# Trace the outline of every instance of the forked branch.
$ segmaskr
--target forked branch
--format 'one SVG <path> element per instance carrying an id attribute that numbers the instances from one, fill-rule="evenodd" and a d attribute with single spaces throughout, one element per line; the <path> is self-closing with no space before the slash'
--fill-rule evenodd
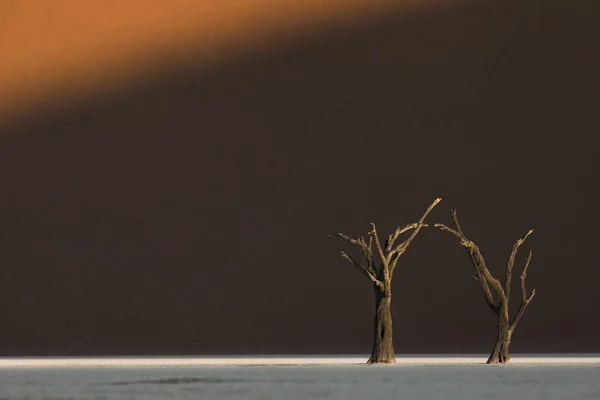
<path id="1" fill-rule="evenodd" d="M 412 229 L 413 231 L 406 241 L 403 242 L 397 246 L 392 250 L 388 250 L 388 263 L 390 267 L 390 276 L 392 276 L 397 264 L 399 258 L 406 250 L 417 235 L 422 227 L 427 227 L 428 225 L 424 223 L 425 220 L 428 215 L 433 209 L 442 199 L 437 197 L 430 205 L 417 223 L 410 224 L 401 229 L 397 229 L 392 238 L 394 240 L 385 247 L 392 248 L 394 242 L 400 234 Z"/>
<path id="2" fill-rule="evenodd" d="M 343 251 L 341 253 L 342 257 L 349 261 L 353 265 L 375 284 L 377 286 L 383 289 L 383 283 L 376 278 L 374 271 L 370 270 L 354 259 L 354 258 Z"/>
<path id="3" fill-rule="evenodd" d="M 397 246 L 392 251 L 390 257 L 397 253 L 403 253 L 408 247 L 414 239 L 419 232 L 422 227 L 427 226 L 424 221 L 428 215 L 438 203 L 443 199 L 438 198 L 433 201 L 417 223 L 409 225 L 413 229 L 413 231 L 407 240 Z"/>
<path id="4" fill-rule="evenodd" d="M 530 230 L 516 241 L 511 252 L 507 265 L 505 278 L 504 283 L 504 289 L 507 299 L 510 295 L 512 275 L 513 268 L 517 252 L 519 248 L 525 241 L 530 234 L 533 233 L 533 229 Z"/>
<path id="5" fill-rule="evenodd" d="M 466 249 L 468 253 L 475 271 L 475 279 L 479 284 L 483 292 L 485 301 L 494 312 L 498 312 L 502 299 L 505 298 L 504 292 L 500 283 L 497 279 L 492 276 L 487 267 L 484 259 L 477 245 L 465 236 L 457 216 L 456 210 L 451 210 L 452 216 L 456 229 L 453 229 L 443 224 L 435 224 L 434 226 L 440 229 L 448 232 L 460 239 L 462 246 Z M 492 295 L 492 289 L 494 293 Z"/>
<path id="6" fill-rule="evenodd" d="M 535 288 L 529 297 L 527 297 L 527 292 L 525 283 L 528 269 L 532 258 L 532 251 L 530 251 L 528 258 L 522 273 L 520 277 L 521 301 L 520 306 L 517 312 L 513 318 L 511 322 L 511 330 L 514 330 L 525 311 L 527 307 L 535 295 Z"/>
<path id="7" fill-rule="evenodd" d="M 531 250 L 520 277 L 521 303 L 517 312 L 511 320 L 509 313 L 509 304 L 512 275 L 515 261 L 519 248 L 533 231 L 529 231 L 518 239 L 514 244 L 506 266 L 505 276 L 503 284 L 497 279 L 492 276 L 477 245 L 466 237 L 460 224 L 456 211 L 452 209 L 452 218 L 456 228 L 451 228 L 443 224 L 434 224 L 440 229 L 450 233 L 458 238 L 462 246 L 466 248 L 475 271 L 475 278 L 481 287 L 486 303 L 497 316 L 497 338 L 487 364 L 506 363 L 510 360 L 509 348 L 512 335 L 527 307 L 535 295 L 535 289 L 528 298 L 525 282 L 532 255 Z"/>
<path id="8" fill-rule="evenodd" d="M 388 270 L 388 261 L 380 242 L 376 229 L 376 225 L 373 223 L 371 223 L 372 229 L 369 233 L 370 237 L 374 238 L 375 246 L 377 250 L 379 256 L 382 262 L 382 269 L 385 274 Z"/>
<path id="9" fill-rule="evenodd" d="M 438 197 L 428 208 L 419 221 L 402 227 L 397 227 L 394 233 L 388 235 L 386 240 L 382 247 L 375 224 L 371 223 L 372 229 L 368 232 L 369 236 L 368 244 L 363 237 L 355 239 L 343 233 L 337 232 L 326 236 L 340 238 L 359 248 L 362 252 L 366 261 L 366 266 L 344 252 L 342 252 L 342 256 L 358 269 L 374 283 L 377 287 L 389 288 L 393 271 L 401 254 L 405 251 L 422 227 L 427 227 L 424 221 L 427 216 L 432 210 L 442 199 Z M 394 248 L 394 243 L 401 234 L 410 230 L 414 230 L 408 239 Z M 373 247 L 373 242 L 378 256 L 381 261 L 380 267 L 376 268 L 375 257 L 372 247 Z"/>
<path id="10" fill-rule="evenodd" d="M 533 231 L 529 231 L 517 240 L 514 245 L 508 261 L 504 281 L 504 285 L 501 285 L 499 280 L 492 276 L 477 245 L 466 237 L 461 226 L 457 215 L 456 210 L 452 210 L 452 217 L 456 227 L 455 229 L 449 227 L 443 224 L 435 224 L 435 227 L 448 232 L 460 239 L 462 246 L 466 248 L 472 262 L 476 274 L 474 278 L 478 281 L 484 294 L 484 297 L 488 305 L 493 311 L 498 312 L 501 304 L 507 304 L 510 294 L 510 288 L 512 277 L 512 273 L 517 252 L 519 248 Z M 526 294 L 525 281 L 527 270 L 531 261 L 532 253 L 530 252 L 528 259 L 521 276 L 521 295 L 522 299 L 520 308 L 513 320 L 515 327 L 535 293 L 535 290 L 528 299 Z"/>
<path id="11" fill-rule="evenodd" d="M 343 239 L 360 248 L 368 265 L 365 266 L 343 251 L 341 253 L 342 257 L 349 261 L 353 265 L 375 284 L 379 287 L 383 287 L 382 282 L 377 277 L 377 273 L 375 269 L 372 251 L 372 238 L 370 238 L 368 245 L 363 237 L 356 239 L 354 239 L 343 233 L 331 234 L 326 236 L 331 237 L 335 237 Z"/>
<path id="12" fill-rule="evenodd" d="M 393 245 L 398 237 L 403 233 L 409 231 L 409 230 L 417 228 L 418 224 L 419 223 L 413 223 L 406 225 L 403 227 L 397 227 L 394 233 L 389 235 L 388 236 L 385 243 L 385 249 L 386 253 L 389 253 L 392 249 Z"/>

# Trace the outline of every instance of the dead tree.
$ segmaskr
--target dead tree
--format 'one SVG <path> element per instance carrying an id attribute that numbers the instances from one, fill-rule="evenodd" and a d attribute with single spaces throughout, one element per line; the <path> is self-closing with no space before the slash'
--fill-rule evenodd
<path id="1" fill-rule="evenodd" d="M 469 256 L 475 272 L 474 278 L 480 285 L 486 302 L 489 307 L 497 316 L 497 338 L 491 354 L 487 362 L 489 364 L 508 363 L 510 359 L 509 347 L 513 333 L 521 318 L 535 294 L 535 289 L 528 298 L 525 282 L 532 255 L 531 250 L 520 277 L 521 302 L 517 312 L 510 320 L 509 315 L 509 302 L 513 267 L 518 249 L 533 231 L 529 231 L 517 240 L 513 246 L 506 268 L 504 281 L 502 285 L 498 279 L 492 276 L 477 245 L 466 237 L 461 227 L 455 210 L 451 210 L 456 230 L 442 224 L 434 224 L 438 228 L 451 233 L 460 239 L 462 245 L 466 250 Z"/>
<path id="2" fill-rule="evenodd" d="M 374 337 L 371 356 L 367 363 L 372 364 L 380 363 L 387 364 L 392 364 L 396 363 L 393 341 L 391 307 L 391 281 L 400 256 L 405 252 L 422 227 L 427 226 L 424 221 L 431 210 L 442 200 L 438 197 L 429 207 L 419 221 L 396 229 L 394 233 L 390 234 L 382 247 L 376 229 L 375 224 L 371 222 L 372 230 L 368 233 L 369 237 L 368 244 L 363 237 L 354 239 L 342 233 L 331 234 L 327 236 L 341 238 L 358 247 L 361 251 L 365 260 L 364 264 L 343 251 L 341 253 L 342 257 L 348 261 L 370 280 L 373 285 L 375 296 Z M 394 245 L 400 235 L 412 230 L 411 235 L 402 243 Z M 373 241 L 375 245 L 375 253 L 373 249 Z"/>

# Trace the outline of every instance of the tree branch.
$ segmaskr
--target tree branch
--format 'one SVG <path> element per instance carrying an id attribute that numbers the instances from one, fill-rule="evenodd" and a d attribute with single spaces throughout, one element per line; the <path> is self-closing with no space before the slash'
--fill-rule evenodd
<path id="1" fill-rule="evenodd" d="M 372 250 L 372 237 L 369 237 L 369 242 L 366 248 L 365 256 L 367 260 L 368 266 L 368 271 L 372 271 L 373 275 L 376 275 L 376 272 L 374 264 L 374 260 Z"/>
<path id="2" fill-rule="evenodd" d="M 370 246 L 365 241 L 363 237 L 357 238 L 359 239 L 354 239 L 342 233 L 336 233 L 334 234 L 330 234 L 326 236 L 329 237 L 336 237 L 341 238 L 358 247 L 362 250 L 365 255 L 366 256 L 370 254 L 371 253 Z"/>
<path id="3" fill-rule="evenodd" d="M 521 303 L 519 309 L 513 318 L 511 322 L 510 329 L 514 330 L 525 311 L 527 307 L 535 295 L 535 288 L 529 297 L 527 297 L 526 287 L 525 282 L 527 274 L 528 269 L 531 261 L 532 255 L 532 251 L 530 251 L 528 258 L 520 278 L 521 298 Z"/>
<path id="4" fill-rule="evenodd" d="M 420 225 L 417 223 L 413 223 L 407 225 L 402 228 L 398 227 L 393 235 L 389 235 L 386 244 L 386 252 L 388 260 L 388 263 L 390 267 L 390 280 L 393 275 L 393 270 L 394 270 L 399 259 L 402 253 L 396 253 L 391 251 L 394 242 L 399 235 L 409 230 L 417 228 Z M 428 226 L 427 224 L 423 224 L 424 228 Z"/>
<path id="5" fill-rule="evenodd" d="M 492 311 L 498 312 L 502 301 L 506 299 L 501 285 L 498 279 L 494 278 L 487 267 L 484 259 L 477 245 L 473 242 L 467 239 L 467 241 L 460 242 L 467 250 L 476 273 L 477 281 L 479 283 L 484 295 L 486 302 Z M 495 300 L 491 290 L 497 295 Z"/>
<path id="6" fill-rule="evenodd" d="M 520 278 L 521 298 L 524 303 L 527 299 L 526 290 L 525 280 L 526 280 L 527 273 L 532 257 L 533 253 L 532 250 L 530 250 L 528 258 L 521 275 Z M 533 292 L 532 295 L 533 297 Z"/>
<path id="7" fill-rule="evenodd" d="M 508 261 L 504 283 L 504 289 L 506 297 L 509 298 L 511 289 L 512 272 L 517 252 L 519 248 L 525 241 L 530 234 L 533 233 L 533 229 L 530 230 L 516 241 L 514 245 Z"/>
<path id="8" fill-rule="evenodd" d="M 368 234 L 374 239 L 376 248 L 382 263 L 381 268 L 381 273 L 383 276 L 385 285 L 390 284 L 389 265 L 386 255 L 385 255 L 382 247 L 377 233 L 375 224 L 371 222 L 372 229 Z"/>
<path id="9" fill-rule="evenodd" d="M 447 231 L 451 233 L 463 241 L 464 237 L 462 234 L 455 230 L 443 224 L 437 223 L 433 226 L 435 227 L 445 231 Z"/>
<path id="10" fill-rule="evenodd" d="M 361 249 L 364 255 L 367 262 L 367 270 L 371 275 L 376 276 L 377 272 L 375 271 L 372 252 L 372 239 L 370 238 L 368 245 L 362 236 L 358 239 L 354 239 L 342 233 L 328 234 L 327 237 L 337 237 L 345 240 Z"/>
<path id="11" fill-rule="evenodd" d="M 352 257 L 347 254 L 343 251 L 341 253 L 342 257 L 349 261 L 350 263 L 358 269 L 377 286 L 381 289 L 383 289 L 383 283 L 377 279 L 371 271 L 363 266 L 360 262 L 357 261 Z"/>
<path id="12" fill-rule="evenodd" d="M 395 269 L 398 259 L 406 250 L 419 232 L 422 227 L 425 227 L 429 225 L 424 224 L 424 220 L 433 209 L 442 199 L 437 197 L 430 205 L 417 223 L 409 225 L 407 226 L 414 226 L 413 231 L 407 240 L 397 246 L 395 249 L 388 253 L 388 263 L 392 261 L 392 257 L 395 257 L 395 262 L 391 265 L 390 270 L 390 276 L 393 275 L 393 270 Z"/>
<path id="13" fill-rule="evenodd" d="M 499 281 L 491 275 L 483 257 L 477 245 L 465 236 L 459 221 L 456 210 L 452 209 L 451 212 L 453 220 L 456 226 L 456 230 L 449 227 L 443 224 L 435 224 L 434 226 L 449 232 L 460 239 L 462 246 L 466 248 L 476 273 L 475 279 L 479 284 L 482 290 L 486 302 L 492 311 L 498 312 L 501 302 L 506 299 L 504 291 Z M 492 294 L 492 288 L 497 298 L 496 300 Z"/>
<path id="14" fill-rule="evenodd" d="M 452 217 L 456 227 L 459 233 L 464 235 L 460 224 L 458 218 L 456 209 L 452 209 L 451 212 Z"/>
<path id="15" fill-rule="evenodd" d="M 382 289 L 389 289 L 393 271 L 400 256 L 406 249 L 422 227 L 427 226 L 424 221 L 427 216 L 432 210 L 442 199 L 438 197 L 428 208 L 419 221 L 402 227 L 397 227 L 394 233 L 387 236 L 385 243 L 385 250 L 382 246 L 374 223 L 371 223 L 372 229 L 369 233 L 369 240 L 368 245 L 363 237 L 356 239 L 350 237 L 342 233 L 338 233 L 327 235 L 329 237 L 337 237 L 345 240 L 361 249 L 367 262 L 366 267 L 344 252 L 341 255 L 357 268 L 377 286 Z M 395 241 L 401 234 L 412 229 L 413 231 L 407 240 L 392 250 Z M 381 260 L 381 267 L 377 268 L 375 264 L 375 258 L 373 252 L 373 241 L 378 255 Z"/>
<path id="16" fill-rule="evenodd" d="M 364 251 L 365 246 L 366 248 L 366 243 L 364 243 L 364 239 L 362 237 L 358 239 L 354 239 L 342 233 L 337 233 L 333 234 L 328 234 L 327 237 L 338 237 L 343 239 L 354 245 L 355 245 L 359 247 Z"/>
<path id="17" fill-rule="evenodd" d="M 389 253 L 392 249 L 394 243 L 399 236 L 403 233 L 412 229 L 414 229 L 418 227 L 418 223 L 413 223 L 406 225 L 403 227 L 397 227 L 394 233 L 389 235 L 388 236 L 385 243 L 385 249 L 386 253 Z M 424 226 L 428 226 L 425 223 Z"/>

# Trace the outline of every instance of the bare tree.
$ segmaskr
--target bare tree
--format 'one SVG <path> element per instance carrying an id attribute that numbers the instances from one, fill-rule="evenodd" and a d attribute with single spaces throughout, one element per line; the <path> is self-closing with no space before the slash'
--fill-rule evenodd
<path id="1" fill-rule="evenodd" d="M 341 253 L 342 257 L 347 260 L 372 282 L 375 294 L 374 338 L 371 356 L 367 363 L 372 364 L 378 363 L 391 364 L 396 363 L 393 341 L 391 307 L 391 281 L 400 256 L 405 252 L 422 227 L 427 226 L 424 222 L 425 218 L 442 199 L 437 198 L 429 207 L 419 221 L 396 229 L 394 233 L 390 234 L 382 247 L 377 233 L 375 224 L 371 222 L 372 230 L 368 232 L 369 238 L 368 242 L 362 237 L 354 239 L 342 233 L 331 234 L 327 236 L 341 238 L 358 247 L 361 251 L 365 260 L 364 264 L 343 251 Z M 412 230 L 411 235 L 402 243 L 394 245 L 400 235 Z M 375 245 L 375 253 L 373 249 L 373 241 Z"/>
<path id="2" fill-rule="evenodd" d="M 462 245 L 466 250 L 471 260 L 475 273 L 474 279 L 478 282 L 483 292 L 485 300 L 490 309 L 497 315 L 497 325 L 498 329 L 496 342 L 487 363 L 489 364 L 508 363 L 510 359 L 509 347 L 513 333 L 522 316 L 535 294 L 535 289 L 528 298 L 525 282 L 532 255 L 531 250 L 520 277 L 521 302 L 517 312 L 510 320 L 509 315 L 509 302 L 513 267 L 518 249 L 533 231 L 529 231 L 517 240 L 513 246 L 506 268 L 504 281 L 502 285 L 498 279 L 492 276 L 477 245 L 466 237 L 461 227 L 455 210 L 451 210 L 456 230 L 442 224 L 434 224 L 438 228 L 451 233 L 460 239 Z"/>

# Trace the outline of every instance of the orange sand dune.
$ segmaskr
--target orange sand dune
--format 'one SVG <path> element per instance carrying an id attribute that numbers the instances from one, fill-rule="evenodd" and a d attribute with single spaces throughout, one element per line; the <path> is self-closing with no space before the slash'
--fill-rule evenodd
<path id="1" fill-rule="evenodd" d="M 295 34 L 310 32 L 316 28 L 351 19 L 362 18 L 393 10 L 441 2 L 432 0 L 256 0 L 65 0 L 3 0 L 0 4 L 0 121 L 5 117 L 25 114 L 36 106 L 47 105 L 74 94 L 80 94 L 143 75 L 138 69 L 152 60 L 154 64 L 167 58 L 168 52 L 193 52 L 209 61 L 218 60 L 261 43 L 266 44 L 284 33 Z"/>

